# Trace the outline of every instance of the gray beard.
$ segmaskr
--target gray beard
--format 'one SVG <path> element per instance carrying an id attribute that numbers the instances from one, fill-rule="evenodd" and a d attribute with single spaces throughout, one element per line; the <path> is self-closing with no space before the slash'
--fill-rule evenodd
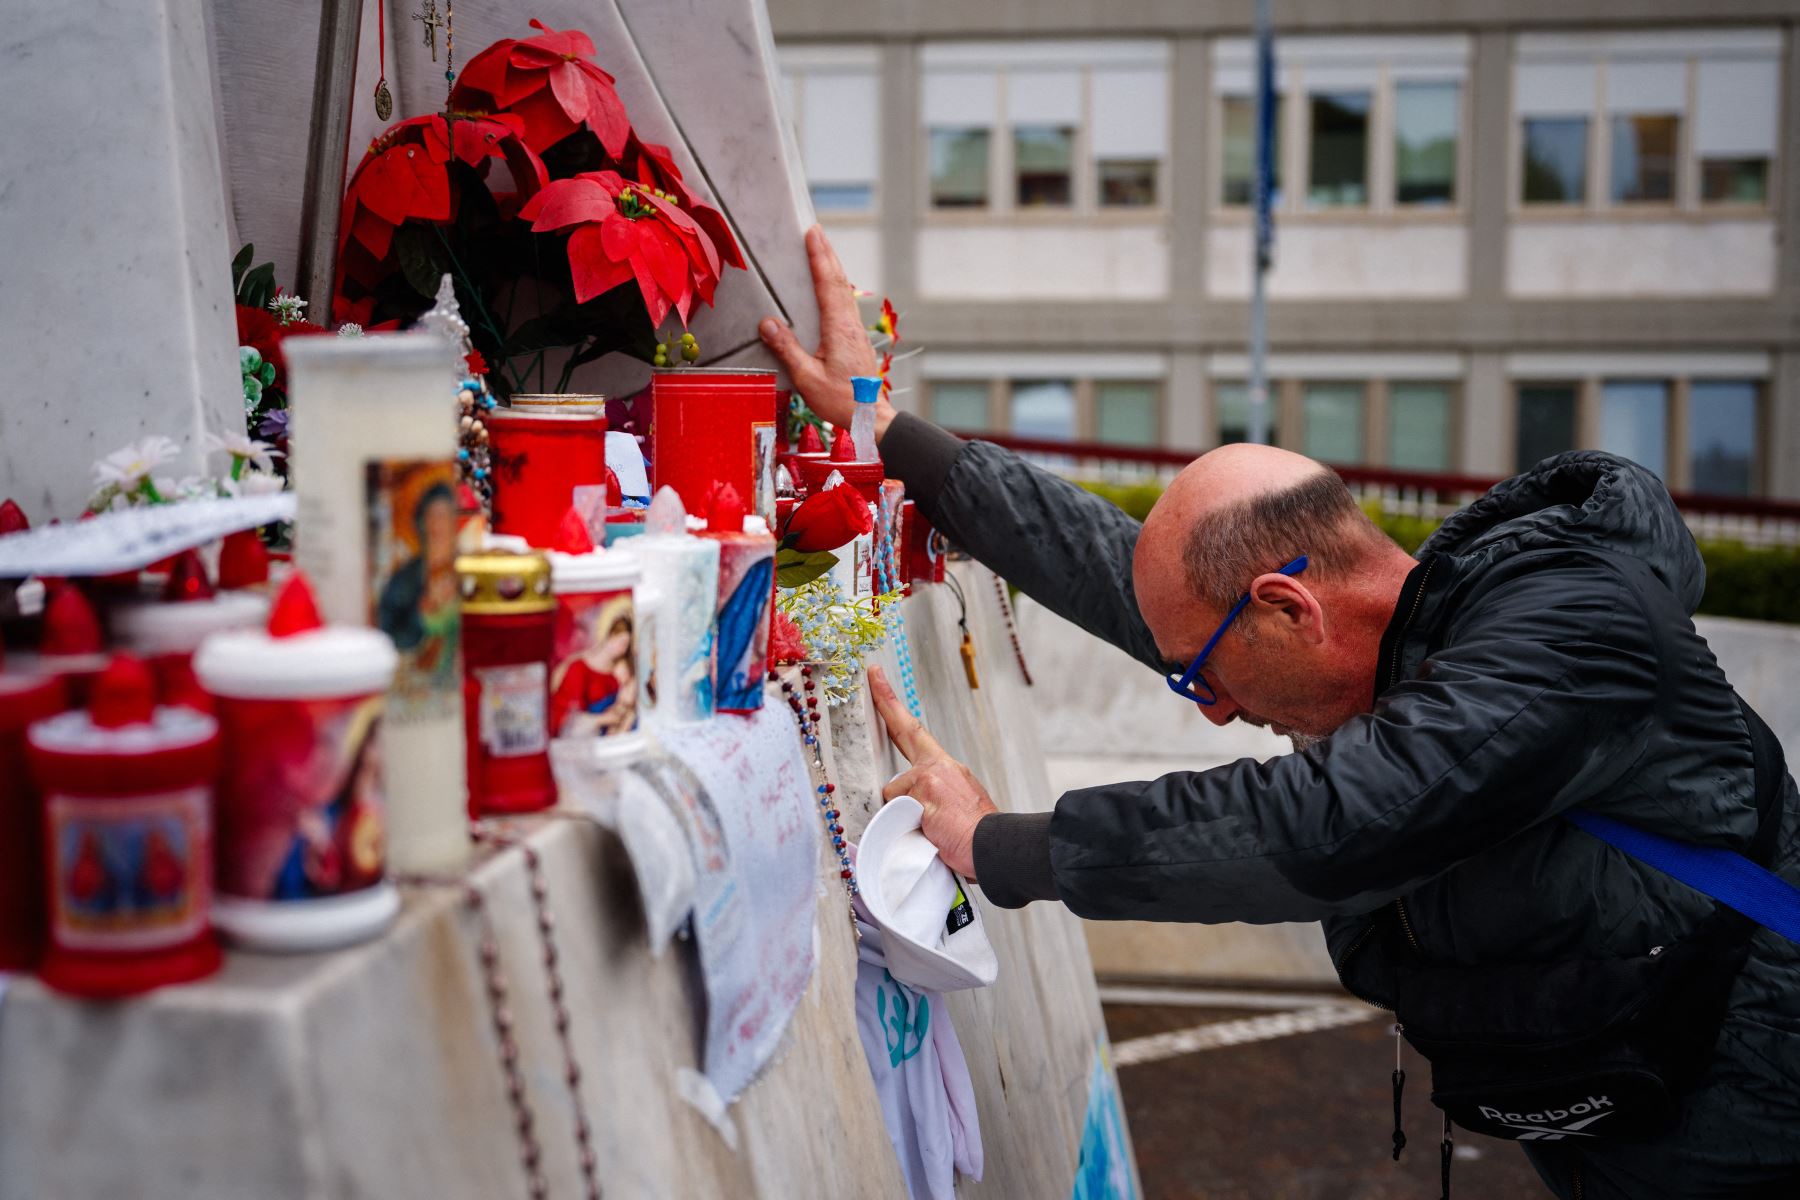
<path id="1" fill-rule="evenodd" d="M 1287 736 L 1295 752 L 1303 752 L 1312 747 L 1323 743 L 1327 738 L 1295 731 L 1290 732 Z"/>

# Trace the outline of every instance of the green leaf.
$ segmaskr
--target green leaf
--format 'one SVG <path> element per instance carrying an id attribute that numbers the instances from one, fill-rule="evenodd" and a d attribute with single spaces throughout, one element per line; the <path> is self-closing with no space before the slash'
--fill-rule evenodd
<path id="1" fill-rule="evenodd" d="M 448 267 L 433 236 L 427 231 L 416 226 L 407 225 L 399 228 L 393 238 L 394 251 L 406 282 L 413 291 L 426 298 L 434 298 Z"/>
<path id="2" fill-rule="evenodd" d="M 260 309 L 265 308 L 276 293 L 275 272 L 274 264 L 269 261 L 247 272 L 243 278 L 239 292 L 239 302 L 247 306 Z"/>
<path id="3" fill-rule="evenodd" d="M 231 268 L 235 295 L 238 289 L 244 275 L 249 269 L 253 260 L 254 249 L 253 244 L 246 243 L 232 261 Z"/>
<path id="4" fill-rule="evenodd" d="M 802 553 L 788 548 L 777 552 L 777 585 L 783 589 L 794 589 L 809 583 L 825 574 L 838 562 L 837 556 L 829 551 Z"/>

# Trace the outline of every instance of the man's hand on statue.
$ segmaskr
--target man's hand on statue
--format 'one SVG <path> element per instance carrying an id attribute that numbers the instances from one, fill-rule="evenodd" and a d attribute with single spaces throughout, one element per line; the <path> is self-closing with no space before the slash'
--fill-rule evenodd
<path id="1" fill-rule="evenodd" d="M 763 319 L 759 328 L 760 336 L 788 373 L 793 387 L 817 415 L 836 426 L 849 426 L 853 405 L 851 376 L 875 376 L 880 369 L 858 308 L 853 288 L 822 229 L 816 225 L 807 231 L 805 241 L 819 310 L 821 339 L 817 353 L 809 353 L 798 341 L 790 327 L 774 316 Z M 896 413 L 885 397 L 877 402 L 876 433 L 878 441 Z"/>
<path id="2" fill-rule="evenodd" d="M 966 767 L 949 756 L 908 710 L 878 667 L 868 671 L 872 696 L 893 743 L 912 766 L 883 788 L 883 802 L 902 795 L 913 797 L 923 808 L 922 832 L 937 849 L 944 863 L 963 877 L 974 880 L 973 843 L 975 827 L 983 817 L 999 811 L 981 784 Z"/>

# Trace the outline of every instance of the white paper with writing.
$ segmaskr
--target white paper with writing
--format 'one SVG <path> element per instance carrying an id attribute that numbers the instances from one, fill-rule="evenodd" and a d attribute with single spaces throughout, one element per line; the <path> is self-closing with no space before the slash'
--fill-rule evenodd
<path id="1" fill-rule="evenodd" d="M 735 1099 L 770 1058 L 808 986 L 815 960 L 814 926 L 820 826 L 812 785 L 791 718 L 783 705 L 768 705 L 750 717 L 724 716 L 702 724 L 660 730 L 658 736 L 674 761 L 697 782 L 717 820 L 718 845 L 695 844 L 697 884 L 694 924 L 708 1005 L 703 1072 L 725 1102 Z"/>

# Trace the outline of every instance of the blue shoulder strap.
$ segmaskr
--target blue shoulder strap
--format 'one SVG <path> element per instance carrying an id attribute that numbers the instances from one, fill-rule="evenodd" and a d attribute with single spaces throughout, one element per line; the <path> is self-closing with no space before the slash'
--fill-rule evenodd
<path id="1" fill-rule="evenodd" d="M 1577 810 L 1563 815 L 1577 827 L 1795 942 L 1800 942 L 1800 889 L 1737 853 L 1720 848 L 1694 846 L 1599 815 Z"/>
<path id="2" fill-rule="evenodd" d="M 1695 846 L 1594 813 L 1576 810 L 1563 814 L 1576 827 L 1701 892 L 1763 926 L 1800 944 L 1800 889 L 1746 856 L 1720 848 Z M 1739 702 L 1751 740 L 1755 769 L 1755 789 L 1759 820 L 1752 853 L 1765 862 L 1773 861 L 1783 814 L 1786 789 L 1786 767 L 1780 743 L 1762 720 L 1740 697 Z"/>

